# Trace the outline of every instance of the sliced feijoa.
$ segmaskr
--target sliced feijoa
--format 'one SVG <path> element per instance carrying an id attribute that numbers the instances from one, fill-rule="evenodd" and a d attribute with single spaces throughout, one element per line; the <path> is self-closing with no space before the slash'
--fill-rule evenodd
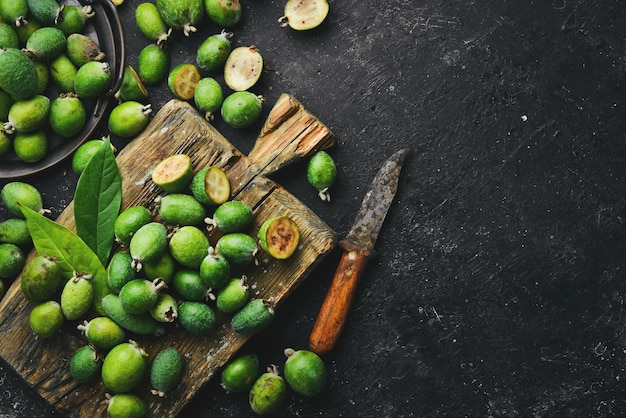
<path id="1" fill-rule="evenodd" d="M 204 178 L 204 183 L 205 191 L 209 200 L 215 205 L 219 205 L 229 200 L 231 191 L 230 182 L 224 171 L 220 167 L 212 166 L 207 171 Z"/>
<path id="2" fill-rule="evenodd" d="M 284 27 L 288 26 L 295 30 L 299 31 L 312 29 L 320 25 L 327 17 L 329 10 L 329 5 L 327 0 L 288 0 L 285 5 L 284 10 L 284 15 L 279 20 L 279 24 Z"/>
<path id="3" fill-rule="evenodd" d="M 224 80 L 228 87 L 235 91 L 244 91 L 249 89 L 256 84 L 261 76 L 263 68 L 263 57 L 255 46 L 253 45 L 247 47 L 245 46 L 238 47 L 232 50 L 227 59 L 224 68 Z"/>
<path id="4" fill-rule="evenodd" d="M 169 193 L 178 193 L 184 191 L 189 185 L 193 177 L 193 170 L 191 158 L 184 154 L 176 154 L 165 158 L 157 164 L 152 173 L 152 181 L 160 188 Z"/>
<path id="5" fill-rule="evenodd" d="M 259 245 L 265 252 L 274 258 L 279 259 L 285 259 L 290 257 L 296 250 L 299 244 L 300 234 L 296 223 L 290 218 L 286 216 L 277 216 L 269 219 L 263 222 L 258 233 Z"/>
<path id="6" fill-rule="evenodd" d="M 188 63 L 184 63 L 178 65 L 172 69 L 168 76 L 167 81 L 169 88 L 176 98 L 183 100 L 189 100 L 193 99 L 196 86 L 202 77 L 198 69 L 194 64 Z"/>

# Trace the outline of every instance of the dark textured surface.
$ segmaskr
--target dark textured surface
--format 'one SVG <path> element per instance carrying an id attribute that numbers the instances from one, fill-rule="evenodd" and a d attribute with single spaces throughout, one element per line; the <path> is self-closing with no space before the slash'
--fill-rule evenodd
<path id="1" fill-rule="evenodd" d="M 266 69 L 255 91 L 267 97 L 266 113 L 282 91 L 292 94 L 337 134 L 337 144 L 331 151 L 339 169 L 330 204 L 320 201 L 305 181 L 304 163 L 286 169 L 274 178 L 309 206 L 340 235 L 346 234 L 370 181 L 385 158 L 401 147 L 413 147 L 400 179 L 399 191 L 377 243 L 378 257 L 370 263 L 358 291 L 348 323 L 335 350 L 325 357 L 330 375 L 325 393 L 311 400 L 290 395 L 284 416 L 405 416 L 582 417 L 625 416 L 626 345 L 624 311 L 625 208 L 624 175 L 626 8 L 619 0 L 333 1 L 327 21 L 313 32 L 296 33 L 275 24 L 282 13 L 282 1 L 245 1 L 244 20 L 235 29 L 234 45 L 256 45 L 266 58 Z M 335 251 L 284 304 L 272 326 L 246 344 L 244 351 L 258 354 L 263 365 L 282 364 L 284 347 L 304 348 L 339 256 Z M 0 416 L 58 416 L 0 362 Z M 180 416 L 253 416 L 245 395 L 225 395 L 214 378 Z M 66 165 L 29 181 L 41 187 L 46 204 L 57 216 L 72 198 L 76 179 Z M 118 9 L 126 24 L 131 65 L 145 43 L 132 22 L 137 0 L 128 0 Z M 170 46 L 174 63 L 192 60 L 200 38 L 220 30 L 211 25 L 186 42 L 178 36 Z M 217 121 L 215 125 L 245 153 L 250 149 L 259 127 L 235 132 Z M 163 87 L 150 91 L 155 108 L 172 96 Z"/>

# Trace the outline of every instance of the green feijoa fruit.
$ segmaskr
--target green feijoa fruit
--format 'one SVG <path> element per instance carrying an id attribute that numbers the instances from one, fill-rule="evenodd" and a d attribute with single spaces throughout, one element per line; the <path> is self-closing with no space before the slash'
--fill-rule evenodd
<path id="1" fill-rule="evenodd" d="M 25 261 L 24 253 L 21 248 L 14 244 L 8 243 L 2 243 L 0 246 L 0 278 L 11 279 L 17 277 L 24 267 Z"/>
<path id="2" fill-rule="evenodd" d="M 17 132 L 13 139 L 13 148 L 15 153 L 18 157 L 21 160 L 28 163 L 34 163 L 40 161 L 47 153 L 49 141 L 45 131 L 42 129 L 30 132 Z"/>
<path id="3" fill-rule="evenodd" d="M 29 13 L 29 10 L 27 0 L 14 0 L 12 1 L 4 1 L 0 2 L 0 19 L 10 24 L 17 26 L 26 25 L 26 18 Z"/>
<path id="4" fill-rule="evenodd" d="M 222 70 L 227 59 L 232 49 L 232 45 L 230 39 L 233 35 L 231 32 L 222 31 L 221 33 L 212 35 L 210 36 L 201 43 L 196 52 L 196 62 L 201 69 L 207 71 L 213 71 Z"/>
<path id="5" fill-rule="evenodd" d="M 73 354 L 70 360 L 70 364 L 69 368 L 72 376 L 78 383 L 87 383 L 96 379 L 100 373 L 102 365 L 102 359 L 92 345 L 86 345 L 77 349 Z"/>
<path id="6" fill-rule="evenodd" d="M 306 172 L 308 182 L 316 189 L 321 200 L 330 201 L 330 195 L 328 190 L 334 183 L 336 176 L 336 164 L 330 155 L 325 151 L 317 151 L 311 158 L 308 163 Z"/>
<path id="7" fill-rule="evenodd" d="M 212 309 L 207 305 L 201 302 L 195 301 L 184 301 L 179 306 L 179 322 L 184 329 L 194 334 L 198 334 L 205 335 L 215 328 L 216 324 L 216 318 Z"/>
<path id="8" fill-rule="evenodd" d="M 231 325 L 234 331 L 241 335 L 248 336 L 260 332 L 268 327 L 272 322 L 274 315 L 274 306 L 273 299 L 254 299 L 250 301 L 231 318 Z"/>
<path id="9" fill-rule="evenodd" d="M 157 164 L 151 174 L 152 179 L 155 184 L 163 190 L 169 193 L 179 193 L 184 191 L 189 185 L 193 177 L 193 168 L 191 158 L 184 154 L 175 154 L 165 158 Z"/>
<path id="10" fill-rule="evenodd" d="M 18 246 L 23 249 L 32 245 L 32 238 L 30 234 L 26 220 L 18 218 L 10 218 L 0 223 L 0 242 L 13 244 Z"/>
<path id="11" fill-rule="evenodd" d="M 155 261 L 143 264 L 143 272 L 147 279 L 152 280 L 160 278 L 168 285 L 172 282 L 177 267 L 174 259 L 168 251 L 166 251 Z"/>
<path id="12" fill-rule="evenodd" d="M 295 30 L 299 31 L 312 29 L 320 25 L 325 19 L 329 10 L 329 5 L 327 0 L 288 0 L 285 4 L 283 16 L 278 21 L 282 27 L 288 26 Z"/>
<path id="13" fill-rule="evenodd" d="M 51 300 L 36 305 L 32 310 L 29 316 L 29 324 L 32 331 L 38 336 L 44 338 L 50 338 L 58 334 L 62 327 L 64 322 L 64 319 L 60 304 L 57 301 Z"/>
<path id="14" fill-rule="evenodd" d="M 163 397 L 168 393 L 172 391 L 180 382 L 182 375 L 184 362 L 181 353 L 174 347 L 167 347 L 157 353 L 152 362 L 150 372 L 150 381 L 153 388 L 150 393 Z"/>
<path id="15" fill-rule="evenodd" d="M 160 223 L 152 221 L 140 227 L 132 236 L 129 245 L 130 253 L 133 259 L 133 266 L 137 271 L 141 270 L 143 262 L 151 262 L 156 260 L 167 250 L 168 240 L 168 236 L 167 231 L 164 225 Z"/>
<path id="16" fill-rule="evenodd" d="M 203 221 L 206 215 L 206 211 L 203 205 L 194 198 L 193 196 L 181 193 L 172 193 L 158 198 L 159 212 L 160 216 L 165 222 L 175 226 L 196 225 L 200 225 Z"/>
<path id="17" fill-rule="evenodd" d="M 137 66 L 137 73 L 145 85 L 151 86 L 155 86 L 165 81 L 169 73 L 171 62 L 170 50 L 166 48 L 162 48 L 155 44 L 149 44 L 142 49 L 138 57 Z"/>
<path id="18" fill-rule="evenodd" d="M 226 60 L 224 67 L 224 80 L 228 87 L 235 91 L 246 91 L 255 85 L 260 78 L 263 70 L 263 57 L 255 46 L 241 46 L 233 49 Z"/>
<path id="19" fill-rule="evenodd" d="M 229 392 L 242 392 L 251 388 L 260 373 L 258 357 L 253 354 L 245 354 L 247 355 L 242 355 L 230 361 L 224 368 L 221 373 L 221 386 Z"/>
<path id="20" fill-rule="evenodd" d="M 249 300 L 249 288 L 245 275 L 240 279 L 235 278 L 229 281 L 224 288 L 221 289 L 217 295 L 216 300 L 216 306 L 219 311 L 227 313 L 231 313 L 240 310 Z"/>
<path id="21" fill-rule="evenodd" d="M 173 29 L 169 28 L 161 16 L 157 7 L 154 3 L 148 2 L 142 2 L 135 8 L 135 23 L 142 34 L 151 41 L 155 41 L 157 45 L 165 47 Z"/>
<path id="22" fill-rule="evenodd" d="M 154 319 L 149 313 L 139 314 L 131 314 L 127 312 L 122 305 L 119 296 L 114 294 L 108 294 L 102 298 L 102 306 L 105 313 L 119 325 L 123 328 L 136 334 L 143 335 L 154 335 L 159 336 L 164 333 L 164 329 L 159 326 L 159 322 Z"/>
<path id="23" fill-rule="evenodd" d="M 95 13 L 90 5 L 81 6 L 68 4 L 65 4 L 60 11 L 59 16 L 56 23 L 56 27 L 60 29 L 66 36 L 68 36 L 74 33 L 79 33 L 83 31 L 88 20 L 95 16 Z"/>
<path id="24" fill-rule="evenodd" d="M 38 77 L 36 68 L 34 63 L 25 53 L 18 49 L 14 48 L 0 48 L 0 88 L 10 94 L 15 101 L 22 100 L 30 98 L 37 93 L 38 83 Z"/>
<path id="25" fill-rule="evenodd" d="M 205 13 L 203 0 L 156 0 L 156 6 L 166 25 L 176 30 L 182 30 L 185 36 L 189 36 L 193 32 L 197 30 L 195 26 L 201 21 Z"/>
<path id="26" fill-rule="evenodd" d="M 112 256 L 107 267 L 107 283 L 110 290 L 116 294 L 118 294 L 123 286 L 130 281 L 136 279 L 137 274 L 135 269 L 132 266 L 132 258 L 129 252 L 122 251 L 114 254 Z"/>
<path id="27" fill-rule="evenodd" d="M 206 218 L 205 221 L 208 225 L 225 233 L 240 232 L 244 231 L 252 222 L 254 215 L 251 207 L 244 202 L 236 200 L 232 200 L 219 205 L 216 209 L 212 218 Z"/>
<path id="28" fill-rule="evenodd" d="M 82 332 L 83 332 L 88 342 L 97 348 L 104 350 L 108 350 L 122 343 L 126 338 L 125 333 L 121 326 L 116 323 L 113 319 L 105 316 L 98 316 L 88 321 L 84 321 L 76 327 Z"/>
<path id="29" fill-rule="evenodd" d="M 239 0 L 204 0 L 205 9 L 211 21 L 222 27 L 230 27 L 235 25 L 240 21 L 243 10 L 242 6 Z"/>
<path id="30" fill-rule="evenodd" d="M 258 247 L 256 242 L 249 234 L 238 232 L 228 233 L 220 237 L 216 245 L 216 251 L 227 259 L 230 264 L 240 266 L 245 266 L 257 262 L 256 258 L 258 251 Z"/>
<path id="31" fill-rule="evenodd" d="M 176 272 L 173 279 L 173 286 L 183 299 L 191 301 L 201 301 L 207 297 L 208 288 L 204 283 L 198 271 L 189 269 L 183 269 Z"/>
<path id="32" fill-rule="evenodd" d="M 56 21 L 57 21 L 61 11 L 61 8 L 56 0 L 27 0 L 28 5 L 30 13 L 39 21 L 46 25 L 54 25 Z"/>
<path id="33" fill-rule="evenodd" d="M 167 82 L 169 88 L 176 98 L 183 100 L 189 100 L 193 99 L 196 86 L 202 77 L 198 69 L 194 64 L 188 63 L 184 63 L 178 65 L 172 69 L 168 75 Z"/>
<path id="34" fill-rule="evenodd" d="M 60 267 L 56 258 L 41 253 L 29 261 L 25 266 L 21 278 L 21 289 L 28 301 L 35 302 L 43 302 L 54 298 L 62 288 L 65 281 Z"/>
<path id="35" fill-rule="evenodd" d="M 105 53 L 100 48 L 98 43 L 87 35 L 80 33 L 74 33 L 66 37 L 66 53 L 68 57 L 78 69 L 88 62 L 97 61 L 103 61 L 106 57 Z"/>
<path id="36" fill-rule="evenodd" d="M 74 92 L 74 82 L 78 69 L 65 53 L 58 56 L 49 63 L 50 76 L 54 84 L 58 87 L 61 92 Z"/>
<path id="37" fill-rule="evenodd" d="M 62 311 L 66 319 L 71 320 L 75 320 L 80 318 L 85 315 L 92 306 L 94 294 L 94 289 L 91 280 L 93 276 L 84 274 L 75 274 L 74 277 L 67 281 L 64 286 L 62 291 L 60 300 Z"/>
<path id="38" fill-rule="evenodd" d="M 17 181 L 6 183 L 0 192 L 0 199 L 7 209 L 15 216 L 19 218 L 24 218 L 20 205 L 25 206 L 35 211 L 42 212 L 43 210 L 43 201 L 41 193 L 33 186 L 28 183 Z"/>
<path id="39" fill-rule="evenodd" d="M 74 94 L 62 94 L 53 100 L 50 107 L 49 118 L 50 126 L 53 131 L 59 135 L 67 138 L 75 136 L 82 130 L 85 125 L 87 119 L 87 115 L 85 107 L 82 101 Z"/>
<path id="40" fill-rule="evenodd" d="M 139 314 L 147 312 L 156 304 L 160 290 L 166 285 L 161 279 L 156 279 L 153 281 L 139 278 L 130 281 L 122 287 L 119 293 L 119 297 L 123 307 L 128 313 L 135 314 Z"/>
<path id="41" fill-rule="evenodd" d="M 48 61 L 56 57 L 65 51 L 66 47 L 66 36 L 61 30 L 55 27 L 43 27 L 38 29 L 28 38 L 24 51 L 27 55 L 35 59 L 43 61 Z"/>
<path id="42" fill-rule="evenodd" d="M 115 135 L 122 138 L 130 138 L 135 136 L 141 132 L 148 125 L 152 111 L 151 104 L 145 104 L 135 101 L 125 101 L 115 106 L 111 111 L 108 122 L 109 131 Z"/>
<path id="43" fill-rule="evenodd" d="M 8 121 L 8 114 L 11 106 L 13 105 L 14 101 L 10 94 L 0 88 L 0 121 Z M 2 129 L 0 132 L 4 132 Z"/>
<path id="44" fill-rule="evenodd" d="M 3 128 L 8 131 L 27 132 L 31 132 L 40 129 L 47 120 L 50 108 L 50 100 L 47 96 L 39 95 L 35 95 L 28 99 L 16 101 L 9 110 L 8 121 Z"/>
<path id="45" fill-rule="evenodd" d="M 207 255 L 203 260 L 199 268 L 200 275 L 205 285 L 208 288 L 215 290 L 222 288 L 227 282 L 230 277 L 230 265 L 226 258 L 220 254 L 217 254 L 212 247 L 210 247 Z"/>
<path id="46" fill-rule="evenodd" d="M 141 384 L 148 370 L 149 366 L 147 358 L 147 354 L 135 341 L 131 341 L 119 344 L 112 348 L 105 357 L 102 366 L 101 377 L 105 387 L 114 392 L 123 393 L 132 391 Z"/>
<path id="47" fill-rule="evenodd" d="M 255 381 L 249 393 L 249 403 L 253 411 L 259 415 L 263 415 L 277 412 L 284 404 L 287 394 L 287 386 L 284 379 L 278 373 L 276 366 L 272 366 Z"/>
<path id="48" fill-rule="evenodd" d="M 106 399 L 107 407 L 107 416 L 110 418 L 143 418 L 147 417 L 149 411 L 147 406 L 142 398 L 135 394 L 129 393 L 118 393 L 111 396 Z"/>
<path id="49" fill-rule="evenodd" d="M 94 99 L 99 97 L 106 93 L 112 84 L 112 74 L 109 62 L 90 61 L 79 67 L 75 76 L 74 83 L 74 91 L 79 97 L 89 99 Z"/>
<path id="50" fill-rule="evenodd" d="M 20 45 L 18 36 L 13 27 L 7 23 L 3 22 L 0 22 L 0 48 L 6 49 L 7 48 L 19 48 Z"/>
<path id="51" fill-rule="evenodd" d="M 171 295 L 167 293 L 160 293 L 157 301 L 155 305 L 149 311 L 152 318 L 159 322 L 168 323 L 174 322 L 178 316 L 178 304 L 175 298 Z"/>
<path id="52" fill-rule="evenodd" d="M 147 224 L 153 220 L 151 213 L 145 206 L 139 205 L 131 206 L 123 210 L 116 219 L 114 225 L 114 229 L 116 241 L 124 245 L 128 245 L 130 243 L 131 239 L 138 229 Z"/>
<path id="53" fill-rule="evenodd" d="M 215 113 L 219 111 L 223 102 L 223 93 L 222 88 L 218 81 L 210 77 L 204 77 L 198 83 L 194 91 L 194 102 L 197 108 L 204 113 L 205 119 L 210 121 L 214 119 Z"/>
<path id="54" fill-rule="evenodd" d="M 284 367 L 284 372 L 285 378 L 288 384 L 295 392 L 304 396 L 311 397 L 320 393 L 324 388 L 326 383 L 327 373 L 326 367 L 322 359 L 314 352 L 307 350 L 296 350 L 289 348 L 283 350 L 287 358 Z"/>
<path id="55" fill-rule="evenodd" d="M 105 139 L 93 139 L 87 141 L 83 143 L 77 148 L 72 157 L 72 169 L 75 173 L 80 175 L 83 171 L 87 164 L 93 156 L 100 148 L 105 142 Z M 114 152 L 117 150 L 115 148 L 112 144 L 111 147 Z"/>
<path id="56" fill-rule="evenodd" d="M 41 95 L 45 95 L 49 84 L 50 76 L 50 72 L 49 67 L 47 61 L 41 61 L 35 60 L 34 62 L 37 73 L 38 80 L 37 85 L 37 89 L 36 94 Z"/>
<path id="57" fill-rule="evenodd" d="M 226 97 L 223 102 L 221 109 L 221 116 L 226 123 L 232 127 L 237 129 L 249 127 L 259 119 L 262 109 L 263 98 L 248 91 L 236 91 Z"/>
<path id="58" fill-rule="evenodd" d="M 176 231 L 171 237 L 169 243 L 169 249 L 172 256 L 178 263 L 187 268 L 194 269 L 198 269 L 208 253 L 209 245 L 208 239 L 202 230 L 194 226 L 183 226 Z"/>
<path id="59" fill-rule="evenodd" d="M 299 229 L 294 221 L 289 216 L 277 216 L 266 220 L 261 225 L 258 232 L 258 241 L 262 250 L 272 257 L 278 259 L 286 259 L 292 256 L 298 247 L 300 236 Z"/>
<path id="60" fill-rule="evenodd" d="M 122 82 L 119 89 L 115 94 L 115 96 L 118 100 L 125 101 L 132 101 L 145 102 L 148 97 L 148 91 L 136 70 L 130 65 L 126 65 L 124 72 Z"/>

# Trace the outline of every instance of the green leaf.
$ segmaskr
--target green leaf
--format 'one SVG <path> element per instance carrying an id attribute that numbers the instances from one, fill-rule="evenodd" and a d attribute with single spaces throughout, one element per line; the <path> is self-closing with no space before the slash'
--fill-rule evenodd
<path id="1" fill-rule="evenodd" d="M 24 206 L 20 206 L 26 219 L 29 231 L 32 237 L 34 246 L 38 254 L 46 254 L 57 259 L 64 276 L 68 280 L 73 276 L 74 272 L 80 273 L 84 272 L 93 275 L 92 282 L 94 286 L 94 308 L 97 312 L 102 313 L 101 298 L 110 293 L 107 283 L 107 274 L 105 268 L 97 256 L 87 245 L 84 241 L 70 230 L 35 211 Z"/>
<path id="2" fill-rule="evenodd" d="M 108 137 L 99 150 L 95 153 L 86 166 L 78 181 L 74 197 L 74 215 L 77 233 L 99 258 L 102 264 L 106 265 L 114 243 L 114 223 L 120 209 L 122 197 L 122 179 Z"/>

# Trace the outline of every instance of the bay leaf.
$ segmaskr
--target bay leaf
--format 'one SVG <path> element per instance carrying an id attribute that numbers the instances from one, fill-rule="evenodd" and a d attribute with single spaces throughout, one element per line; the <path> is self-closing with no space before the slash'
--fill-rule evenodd
<path id="1" fill-rule="evenodd" d="M 105 295 L 110 293 L 107 283 L 107 274 L 104 265 L 87 244 L 77 235 L 65 227 L 49 219 L 38 212 L 23 206 L 22 208 L 34 246 L 38 254 L 46 254 L 56 258 L 66 280 L 72 279 L 74 272 L 91 274 L 94 288 L 94 308 L 99 314 L 104 314 L 101 304 L 101 300 Z"/>
<path id="2" fill-rule="evenodd" d="M 122 193 L 122 182 L 121 177 L 108 136 L 100 148 L 91 158 L 78 180 L 74 196 L 74 216 L 77 233 L 99 258 L 101 263 L 106 265 L 114 244 L 114 223 L 121 207 Z"/>

